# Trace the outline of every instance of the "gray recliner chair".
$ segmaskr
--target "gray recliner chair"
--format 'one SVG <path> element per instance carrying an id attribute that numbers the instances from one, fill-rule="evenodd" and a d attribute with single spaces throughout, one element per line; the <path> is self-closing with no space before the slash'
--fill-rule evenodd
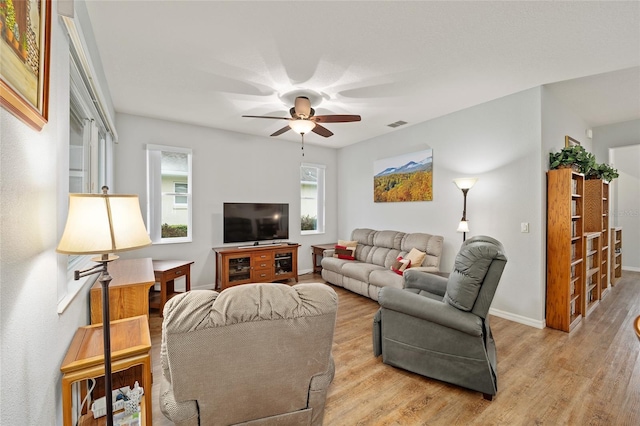
<path id="1" fill-rule="evenodd" d="M 290 285 L 281 284 L 249 284 L 232 287 L 220 293 L 206 290 L 196 290 L 180 294 L 165 303 L 162 329 L 160 393 L 160 408 L 165 416 L 179 426 L 251 424 L 256 425 L 292 424 L 301 425 L 322 425 L 327 390 L 334 376 L 334 364 L 331 352 L 337 311 L 337 295 L 329 285 L 317 283 Z"/>
<path id="2" fill-rule="evenodd" d="M 373 330 L 373 346 L 375 357 L 382 354 L 384 363 L 422 375 L 481 392 L 490 401 L 497 392 L 497 371 L 496 350 L 489 323 L 488 312 L 507 260 L 503 246 L 495 239 L 484 236 L 475 236 L 463 243 L 454 263 L 454 269 L 448 279 L 438 275 L 409 269 L 404 273 L 405 289 L 386 287 L 381 289 L 378 302 L 381 307 L 374 317 Z"/>

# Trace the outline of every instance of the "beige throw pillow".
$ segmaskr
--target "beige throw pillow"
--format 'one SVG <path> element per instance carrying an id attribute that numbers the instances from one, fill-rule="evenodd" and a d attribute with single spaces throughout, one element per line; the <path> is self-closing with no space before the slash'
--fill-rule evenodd
<path id="1" fill-rule="evenodd" d="M 411 267 L 418 267 L 422 265 L 422 263 L 426 257 L 426 253 L 419 250 L 415 248 L 412 248 L 410 252 L 405 256 L 405 259 L 409 259 L 411 262 Z"/>

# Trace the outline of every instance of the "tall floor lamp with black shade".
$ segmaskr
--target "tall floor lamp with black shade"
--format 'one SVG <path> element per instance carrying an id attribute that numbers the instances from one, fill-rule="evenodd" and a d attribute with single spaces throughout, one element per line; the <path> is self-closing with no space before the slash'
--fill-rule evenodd
<path id="1" fill-rule="evenodd" d="M 466 215 L 466 200 L 468 191 L 474 186 L 478 179 L 476 178 L 458 178 L 453 180 L 458 188 L 462 191 L 464 199 L 463 212 L 461 220 L 458 227 L 457 232 L 463 232 L 463 243 L 466 239 L 466 233 L 469 232 L 469 226 L 468 221 Z"/>
<path id="2" fill-rule="evenodd" d="M 69 208 L 66 225 L 56 251 L 63 254 L 77 255 L 100 254 L 91 259 L 99 265 L 80 271 L 75 271 L 73 277 L 77 280 L 81 277 L 100 273 L 98 280 L 102 287 L 102 308 L 106 406 L 107 414 L 106 421 L 109 426 L 113 426 L 110 325 L 109 300 L 109 285 L 112 279 L 108 272 L 108 263 L 119 258 L 114 253 L 136 249 L 152 244 L 144 224 L 137 195 L 108 194 L 108 187 L 104 186 L 101 194 L 69 194 Z"/>

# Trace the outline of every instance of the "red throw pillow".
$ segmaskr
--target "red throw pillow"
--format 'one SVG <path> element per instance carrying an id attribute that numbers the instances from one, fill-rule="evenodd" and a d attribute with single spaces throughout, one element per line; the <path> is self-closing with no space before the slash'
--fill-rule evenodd
<path id="1" fill-rule="evenodd" d="M 334 257 L 345 260 L 355 260 L 354 254 L 355 250 L 356 247 L 349 247 L 338 245 L 336 245 L 334 249 Z"/>
<path id="2" fill-rule="evenodd" d="M 395 262 L 391 265 L 390 269 L 399 275 L 403 275 L 403 272 L 411 266 L 411 260 L 409 259 L 403 259 L 402 257 L 398 257 Z"/>

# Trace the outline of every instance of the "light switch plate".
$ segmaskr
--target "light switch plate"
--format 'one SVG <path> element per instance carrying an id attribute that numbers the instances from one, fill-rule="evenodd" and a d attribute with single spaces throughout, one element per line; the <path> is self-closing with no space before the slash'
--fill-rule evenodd
<path id="1" fill-rule="evenodd" d="M 521 224 L 521 233 L 528 233 L 529 231 L 529 223 L 525 222 L 524 222 L 522 223 Z"/>

